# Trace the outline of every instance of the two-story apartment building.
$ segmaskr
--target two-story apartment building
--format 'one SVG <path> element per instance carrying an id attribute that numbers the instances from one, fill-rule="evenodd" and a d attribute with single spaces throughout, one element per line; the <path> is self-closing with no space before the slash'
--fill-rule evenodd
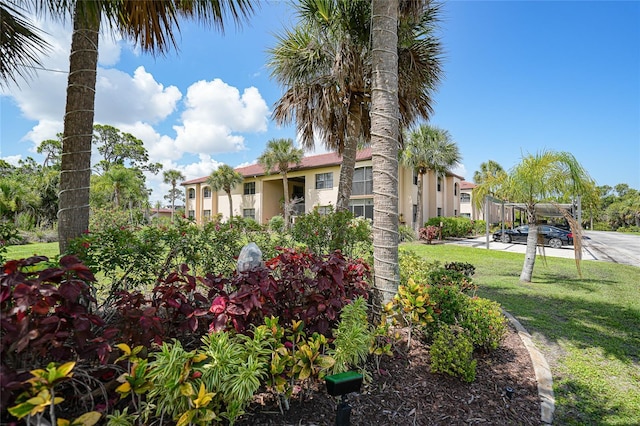
<path id="1" fill-rule="evenodd" d="M 304 157 L 300 165 L 294 167 L 287 173 L 289 197 L 300 201 L 295 206 L 295 214 L 307 213 L 317 208 L 321 211 L 336 203 L 341 162 L 341 157 L 334 153 L 329 153 Z M 259 163 L 234 169 L 244 176 L 244 182 L 232 191 L 233 214 L 254 219 L 260 223 L 267 223 L 273 216 L 282 215 L 283 201 L 283 187 L 282 176 L 278 173 L 267 174 Z M 444 176 L 437 176 L 432 171 L 423 176 L 423 204 L 424 220 L 438 216 L 458 216 L 460 212 L 460 185 L 463 178 L 457 175 L 449 173 Z M 186 190 L 186 213 L 200 224 L 219 213 L 226 219 L 229 215 L 229 203 L 227 194 L 222 191 L 215 193 L 206 182 L 208 177 L 206 176 L 180 183 Z M 373 219 L 373 181 L 371 148 L 357 152 L 350 206 L 350 210 L 357 216 L 362 216 Z M 400 166 L 398 175 L 399 181 L 399 211 L 403 223 L 411 226 L 417 212 L 417 175 L 411 170 Z"/>

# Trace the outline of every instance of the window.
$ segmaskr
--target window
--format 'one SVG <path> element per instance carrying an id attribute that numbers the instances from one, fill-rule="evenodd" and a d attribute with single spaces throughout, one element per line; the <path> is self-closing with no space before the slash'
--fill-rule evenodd
<path id="1" fill-rule="evenodd" d="M 250 218 L 255 220 L 255 209 L 253 208 L 249 209 L 243 209 L 243 217 L 246 218 Z"/>
<path id="2" fill-rule="evenodd" d="M 413 172 L 413 185 L 418 185 L 418 174 L 414 169 Z"/>
<path id="3" fill-rule="evenodd" d="M 211 210 L 204 210 L 203 213 L 203 217 L 206 219 L 210 219 L 211 217 Z"/>
<path id="4" fill-rule="evenodd" d="M 188 217 L 191 218 L 195 218 L 195 210 L 189 210 L 188 213 Z"/>
<path id="5" fill-rule="evenodd" d="M 373 186 L 372 167 L 361 167 L 354 170 L 352 190 L 352 196 L 363 195 L 373 195 Z"/>
<path id="6" fill-rule="evenodd" d="M 203 197 L 206 198 L 211 198 L 211 188 L 209 187 L 205 187 L 203 190 Z"/>
<path id="7" fill-rule="evenodd" d="M 471 217 L 470 213 L 461 213 L 461 217 L 469 218 Z"/>
<path id="8" fill-rule="evenodd" d="M 468 193 L 461 193 L 460 195 L 460 199 L 461 203 L 470 203 L 471 199 L 471 195 Z"/>
<path id="9" fill-rule="evenodd" d="M 437 191 L 439 192 L 441 191 L 442 181 L 442 180 L 439 176 L 437 179 Z"/>
<path id="10" fill-rule="evenodd" d="M 256 191 L 255 182 L 247 182 L 249 183 L 244 183 L 244 195 L 252 195 L 256 193 Z"/>
<path id="11" fill-rule="evenodd" d="M 188 198 L 191 199 L 195 199 L 195 189 L 191 188 L 188 191 Z"/>
<path id="12" fill-rule="evenodd" d="M 318 206 L 316 207 L 318 214 L 322 215 L 326 215 L 332 213 L 333 210 L 331 206 Z"/>
<path id="13" fill-rule="evenodd" d="M 417 220 L 417 214 L 418 208 L 417 204 L 415 204 L 413 205 L 412 214 L 412 223 L 414 223 L 415 224 Z M 422 227 L 422 224 L 421 225 Z"/>
<path id="14" fill-rule="evenodd" d="M 460 186 L 456 183 L 454 186 L 454 196 L 457 196 L 458 192 L 458 187 Z"/>
<path id="15" fill-rule="evenodd" d="M 315 175 L 316 177 L 316 181 L 315 188 L 318 189 L 328 189 L 333 188 L 333 175 L 332 171 L 327 173 L 320 173 Z"/>
<path id="16" fill-rule="evenodd" d="M 364 217 L 373 220 L 373 200 L 374 199 L 370 198 L 365 199 L 351 200 L 349 204 L 349 208 L 355 217 Z"/>
<path id="17" fill-rule="evenodd" d="M 437 216 L 440 217 L 442 216 L 442 208 L 438 207 L 437 210 Z"/>

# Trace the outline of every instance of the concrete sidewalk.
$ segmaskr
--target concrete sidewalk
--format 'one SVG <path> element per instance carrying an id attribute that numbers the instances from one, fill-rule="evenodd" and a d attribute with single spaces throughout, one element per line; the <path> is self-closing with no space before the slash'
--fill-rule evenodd
<path id="1" fill-rule="evenodd" d="M 505 243 L 493 241 L 491 235 L 488 241 L 486 236 L 480 236 L 482 237 L 446 240 L 443 242 L 450 244 L 455 244 L 483 249 L 487 249 L 487 240 L 488 242 L 488 248 L 492 250 L 499 250 L 524 254 L 526 250 L 526 243 Z M 575 259 L 574 246 L 565 246 L 558 249 L 548 247 L 544 247 L 544 256 Z M 598 260 L 583 243 L 582 252 L 582 260 Z M 542 247 L 537 248 L 537 255 L 541 254 Z"/>

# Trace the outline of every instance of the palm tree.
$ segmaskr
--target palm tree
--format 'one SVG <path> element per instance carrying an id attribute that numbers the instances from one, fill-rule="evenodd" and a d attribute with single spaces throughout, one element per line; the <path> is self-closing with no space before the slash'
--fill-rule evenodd
<path id="1" fill-rule="evenodd" d="M 61 2 L 50 2 L 73 10 L 74 21 L 63 135 L 63 146 L 60 183 L 59 232 L 60 251 L 64 253 L 70 239 L 77 237 L 88 228 L 89 208 L 89 192 L 91 169 L 91 142 L 92 138 L 98 49 L 98 34 L 103 13 L 106 22 L 123 36 L 135 42 L 143 51 L 165 54 L 171 46 L 177 46 L 173 31 L 179 31 L 178 18 L 188 18 L 213 25 L 221 30 L 224 29 L 223 17 L 230 16 L 238 23 L 241 18 L 247 18 L 254 11 L 249 0 L 201 0 L 187 1 L 171 0 L 115 2 L 107 0 L 70 0 Z"/>
<path id="2" fill-rule="evenodd" d="M 243 182 L 244 178 L 241 174 L 228 165 L 223 164 L 208 177 L 207 184 L 210 185 L 212 190 L 217 191 L 224 190 L 228 196 L 229 204 L 229 221 L 233 216 L 233 208 L 231 192 L 236 186 Z"/>
<path id="3" fill-rule="evenodd" d="M 474 197 L 483 198 L 489 190 L 497 186 L 500 194 L 511 202 L 524 204 L 529 230 L 523 268 L 519 279 L 524 282 L 531 282 L 532 275 L 535 262 L 538 237 L 536 205 L 541 202 L 553 202 L 564 197 L 573 197 L 584 194 L 593 188 L 593 181 L 571 153 L 566 152 L 544 151 L 534 155 L 530 154 L 524 157 L 520 163 L 503 176 L 489 179 L 474 188 Z"/>
<path id="4" fill-rule="evenodd" d="M 303 150 L 295 147 L 292 139 L 273 139 L 268 142 L 265 152 L 258 158 L 258 163 L 264 167 L 266 173 L 268 174 L 277 169 L 282 176 L 283 181 L 284 201 L 283 209 L 284 213 L 285 226 L 289 227 L 289 214 L 290 208 L 289 191 L 287 174 L 291 169 L 293 163 L 294 167 L 301 163 L 303 156 Z"/>
<path id="5" fill-rule="evenodd" d="M 175 199 L 176 189 L 178 181 L 184 181 L 185 177 L 183 173 L 178 170 L 172 169 L 163 172 L 163 182 L 166 184 L 170 184 L 172 189 L 170 193 L 171 205 L 171 221 L 173 222 L 174 218 L 175 206 Z"/>
<path id="6" fill-rule="evenodd" d="M 405 144 L 401 154 L 401 161 L 408 167 L 412 168 L 418 174 L 417 211 L 417 216 L 415 226 L 416 232 L 424 224 L 423 215 L 423 204 L 422 200 L 423 188 L 423 178 L 426 173 L 430 171 L 434 171 L 436 176 L 443 175 L 460 162 L 462 158 L 457 145 L 453 140 L 449 132 L 434 126 L 424 124 L 409 133 L 405 139 Z"/>
<path id="7" fill-rule="evenodd" d="M 329 149 L 341 155 L 342 161 L 336 209 L 347 209 L 351 193 L 354 167 L 358 142 L 370 142 L 371 84 L 372 79 L 371 54 L 371 3 L 366 1 L 332 0 L 303 0 L 297 4 L 300 25 L 277 36 L 277 46 L 269 50 L 272 75 L 285 89 L 284 95 L 276 102 L 273 115 L 279 124 L 290 124 L 294 119 L 303 148 L 313 149 L 317 137 Z M 406 128 L 419 117 L 426 119 L 431 112 L 432 94 L 440 76 L 440 45 L 433 33 L 439 10 L 427 0 L 403 3 L 398 13 L 401 22 L 396 47 L 398 60 L 399 86 L 398 90 L 400 122 Z"/>
<path id="8" fill-rule="evenodd" d="M 375 279 L 374 284 L 383 305 L 391 301 L 397 292 L 399 280 L 398 253 L 398 154 L 399 122 L 397 118 L 399 114 L 398 93 L 397 22 L 398 0 L 372 0 L 372 53 L 373 77 L 372 84 L 371 133 L 373 176 L 374 210 L 374 230 L 373 234 Z"/>
<path id="9" fill-rule="evenodd" d="M 476 184 L 480 184 L 491 177 L 494 177 L 505 173 L 503 167 L 497 162 L 493 160 L 489 160 L 480 164 L 480 169 L 474 172 L 473 180 Z"/>
<path id="10" fill-rule="evenodd" d="M 0 62 L 2 66 L 0 70 L 0 86 L 11 81 L 18 85 L 20 78 L 25 79 L 31 76 L 33 67 L 40 66 L 40 55 L 44 54 L 50 49 L 50 45 L 40 36 L 40 30 L 31 23 L 26 16 L 28 11 L 18 3 L 1 0 L 0 5 L 0 29 L 1 35 L 0 40 Z"/>

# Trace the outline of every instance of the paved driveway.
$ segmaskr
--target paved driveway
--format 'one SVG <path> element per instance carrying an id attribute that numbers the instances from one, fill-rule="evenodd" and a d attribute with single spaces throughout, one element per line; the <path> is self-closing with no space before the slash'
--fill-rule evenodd
<path id="1" fill-rule="evenodd" d="M 640 267 L 640 235 L 601 231 L 583 231 L 584 237 L 582 251 L 582 260 L 589 260 L 606 261 Z M 450 243 L 486 249 L 500 250 L 525 254 L 527 244 L 521 243 L 511 243 L 493 242 L 492 237 L 481 236 L 481 237 L 446 241 Z M 552 257 L 575 258 L 574 246 L 566 246 L 558 249 L 544 247 L 544 255 Z M 537 254 L 540 254 L 540 247 Z"/>
<path id="2" fill-rule="evenodd" d="M 458 240 L 449 240 L 446 242 L 450 243 L 468 246 L 485 249 L 498 250 L 520 253 L 524 254 L 526 250 L 526 244 L 522 243 L 510 243 L 494 242 L 491 237 L 482 236 L 482 237 L 462 239 Z M 550 257 L 575 258 L 574 246 L 566 246 L 556 249 L 548 247 L 544 247 L 544 255 Z M 589 250 L 585 244 L 582 251 L 582 260 L 601 260 L 595 255 L 593 250 Z M 538 248 L 538 254 L 541 254 L 541 248 Z"/>

